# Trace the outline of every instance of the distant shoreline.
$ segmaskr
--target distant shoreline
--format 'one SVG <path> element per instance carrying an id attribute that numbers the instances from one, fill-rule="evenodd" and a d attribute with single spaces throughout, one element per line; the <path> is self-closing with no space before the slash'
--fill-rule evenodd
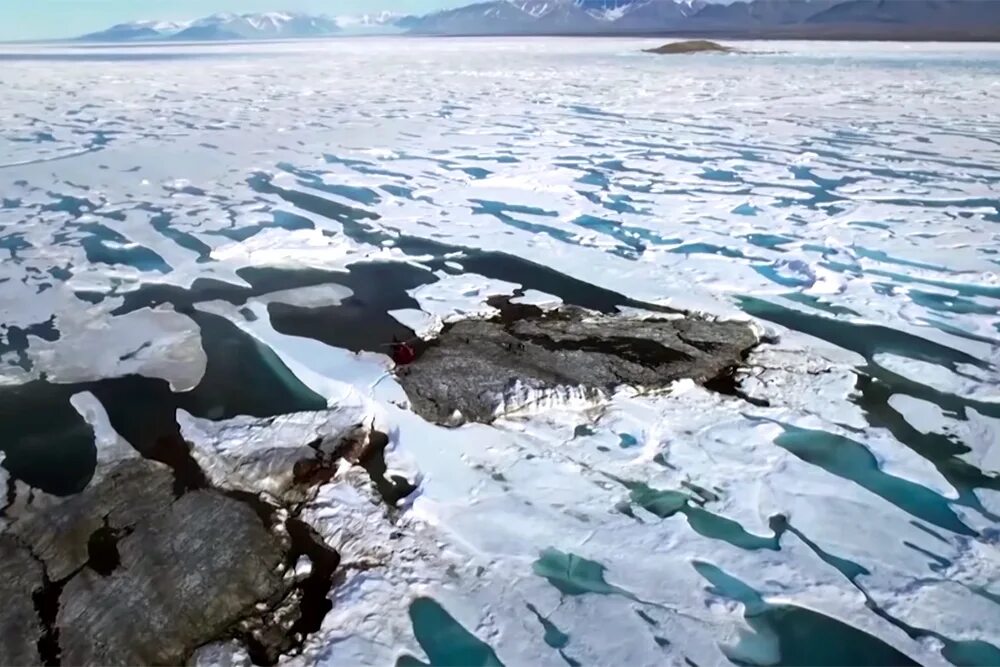
<path id="1" fill-rule="evenodd" d="M 801 26 L 790 28 L 772 28 L 752 31 L 716 30 L 682 30 L 611 32 L 491 33 L 432 34 L 406 33 L 398 36 L 405 37 L 560 37 L 641 38 L 714 39 L 775 41 L 780 40 L 811 41 L 865 41 L 979 43 L 1000 42 L 1000 26 L 991 26 L 979 31 L 961 30 L 940 30 L 920 28 L 888 31 L 878 26 L 867 26 L 860 28 L 849 28 L 827 27 L 803 30 Z"/>
<path id="2" fill-rule="evenodd" d="M 478 33 L 405 33 L 338 35 L 306 38 L 202 40 L 181 41 L 168 39 L 135 41 L 101 42 L 69 38 L 30 40 L 0 41 L 0 46 L 71 46 L 81 48 L 95 48 L 106 47 L 129 48 L 196 45 L 219 45 L 335 41 L 344 39 L 401 38 L 405 39 L 420 38 L 452 39 L 457 38 L 625 38 L 645 39 L 662 38 L 687 39 L 715 39 L 745 41 L 807 41 L 826 42 L 1000 43 L 1000 27 L 985 28 L 981 31 L 916 29 L 887 31 L 876 26 L 867 26 L 862 29 L 832 28 L 802 30 L 800 25 L 793 28 L 750 31 L 712 30 L 600 32 L 554 32 L 536 33 L 532 32 Z"/>

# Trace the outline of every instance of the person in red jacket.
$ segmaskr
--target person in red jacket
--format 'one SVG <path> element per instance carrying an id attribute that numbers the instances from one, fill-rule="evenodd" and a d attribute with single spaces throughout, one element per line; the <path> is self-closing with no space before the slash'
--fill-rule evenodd
<path id="1" fill-rule="evenodd" d="M 416 351 L 410 343 L 405 341 L 399 341 L 395 336 L 391 345 L 392 358 L 396 365 L 406 365 L 413 362 L 416 357 Z"/>

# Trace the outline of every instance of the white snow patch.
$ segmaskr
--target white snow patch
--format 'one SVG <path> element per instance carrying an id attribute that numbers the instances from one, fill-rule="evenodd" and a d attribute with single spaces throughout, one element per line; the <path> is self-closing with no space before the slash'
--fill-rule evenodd
<path id="1" fill-rule="evenodd" d="M 513 297 L 510 301 L 515 304 L 528 305 L 532 305 L 547 310 L 555 309 L 561 306 L 563 302 L 561 298 L 533 289 L 524 290 L 523 295 Z"/>
<path id="2" fill-rule="evenodd" d="M 1000 384 L 973 367 L 963 367 L 960 374 L 940 365 L 887 353 L 875 354 L 874 360 L 878 365 L 913 381 L 945 393 L 957 395 L 969 399 L 1000 404 Z"/>
<path id="3" fill-rule="evenodd" d="M 32 337 L 28 353 L 37 369 L 47 375 L 50 381 L 65 383 L 84 382 L 133 374 L 167 380 L 174 392 L 187 391 L 197 386 L 205 372 L 207 358 L 201 344 L 200 328 L 189 318 L 166 307 L 154 309 L 147 308 L 108 318 L 102 311 L 69 310 L 56 317 L 60 335 L 54 342 Z"/>
<path id="4" fill-rule="evenodd" d="M 362 403 L 344 405 L 325 412 L 297 413 L 264 419 L 242 416 L 220 422 L 197 418 L 180 409 L 177 413 L 177 420 L 185 440 L 192 443 L 192 455 L 213 484 L 220 487 L 255 492 L 263 491 L 279 499 L 293 483 L 296 462 L 317 458 L 317 447 L 327 447 L 331 452 L 335 444 L 352 433 L 370 417 L 367 406 Z"/>
<path id="5" fill-rule="evenodd" d="M 111 424 L 105 408 L 97 398 L 90 392 L 80 392 L 70 397 L 70 402 L 74 408 L 93 430 L 96 450 L 96 468 L 91 484 L 96 483 L 109 469 L 114 464 L 122 460 L 139 457 L 139 453 L 123 438 L 116 432 Z"/>
<path id="6" fill-rule="evenodd" d="M 318 308 L 342 305 L 343 301 L 354 295 L 351 289 L 343 286 L 334 284 L 323 284 L 306 287 L 296 288 L 269 293 L 258 298 L 259 301 L 267 303 L 276 303 L 304 308 Z"/>
<path id="7" fill-rule="evenodd" d="M 212 643 L 199 647 L 188 660 L 189 667 L 251 667 L 252 662 L 246 649 L 238 641 L 233 641 Z"/>
<path id="8" fill-rule="evenodd" d="M 445 323 L 437 316 L 422 310 L 414 309 L 399 309 L 388 311 L 388 314 L 405 326 L 413 331 L 416 336 L 420 338 L 429 339 L 433 337 L 441 331 Z"/>
<path id="9" fill-rule="evenodd" d="M 439 280 L 433 283 L 422 285 L 408 292 L 419 304 L 423 311 L 445 322 L 469 318 L 490 318 L 500 311 L 486 303 L 490 297 L 512 294 L 521 285 L 500 280 L 490 279 L 480 275 L 469 273 L 457 275 L 438 273 Z"/>
<path id="10" fill-rule="evenodd" d="M 899 412 L 912 427 L 923 434 L 934 432 L 941 432 L 948 422 L 942 410 L 935 404 L 903 394 L 895 394 L 890 397 L 888 402 L 891 407 Z"/>

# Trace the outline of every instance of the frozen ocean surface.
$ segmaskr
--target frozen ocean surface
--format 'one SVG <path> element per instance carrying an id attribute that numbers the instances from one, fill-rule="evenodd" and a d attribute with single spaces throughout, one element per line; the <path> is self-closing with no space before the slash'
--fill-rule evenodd
<path id="1" fill-rule="evenodd" d="M 295 426 L 256 434 L 247 419 L 354 406 L 391 435 L 390 464 L 419 488 L 393 516 L 350 483 L 327 484 L 308 515 L 347 563 L 323 626 L 289 664 L 717 665 L 876 664 L 997 665 L 1000 656 L 1000 45 L 737 43 L 752 54 L 660 57 L 640 53 L 649 40 L 573 39 L 340 39 L 325 42 L 151 47 L 4 46 L 0 66 L 0 402 L 7 472 L 50 493 L 69 494 L 88 484 L 97 458 L 125 440 L 142 450 L 158 424 L 176 418 L 188 440 L 230 447 L 303 436 Z M 383 346 L 395 335 L 432 331 L 451 318 L 491 312 L 486 298 L 519 290 L 528 303 L 574 303 L 600 309 L 662 305 L 751 319 L 778 341 L 752 356 L 741 386 L 754 403 L 682 382 L 664 393 L 530 403 L 490 426 L 439 429 L 408 411 Z M 234 651 L 221 644 L 203 651 L 209 662 Z"/>

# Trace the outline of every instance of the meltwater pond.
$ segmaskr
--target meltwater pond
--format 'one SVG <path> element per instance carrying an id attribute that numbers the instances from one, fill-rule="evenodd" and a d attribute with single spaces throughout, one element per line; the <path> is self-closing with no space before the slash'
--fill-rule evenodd
<path id="1" fill-rule="evenodd" d="M 409 495 L 394 507 L 348 469 L 327 476 L 297 515 L 340 554 L 338 569 L 299 648 L 280 657 L 279 664 L 687 665 L 996 665 L 1000 654 L 1000 46 L 984 44 L 769 43 L 737 45 L 745 54 L 658 56 L 641 52 L 658 43 L 640 39 L 343 39 L 316 42 L 144 47 L 17 46 L 0 48 L 0 408 L 6 501 L 0 530 L 15 529 L 26 504 L 86 489 L 117 441 L 156 461 L 213 446 L 266 463 L 275 425 L 348 406 L 389 445 L 374 467 Z M 497 295 L 525 307 L 571 304 L 606 313 L 671 317 L 686 310 L 751 321 L 763 340 L 725 384 L 679 381 L 666 390 L 530 397 L 485 423 L 444 429 L 415 414 L 393 372 L 392 341 L 433 334 L 455 319 L 494 316 Z M 228 630 L 197 655 L 247 656 Z"/>

